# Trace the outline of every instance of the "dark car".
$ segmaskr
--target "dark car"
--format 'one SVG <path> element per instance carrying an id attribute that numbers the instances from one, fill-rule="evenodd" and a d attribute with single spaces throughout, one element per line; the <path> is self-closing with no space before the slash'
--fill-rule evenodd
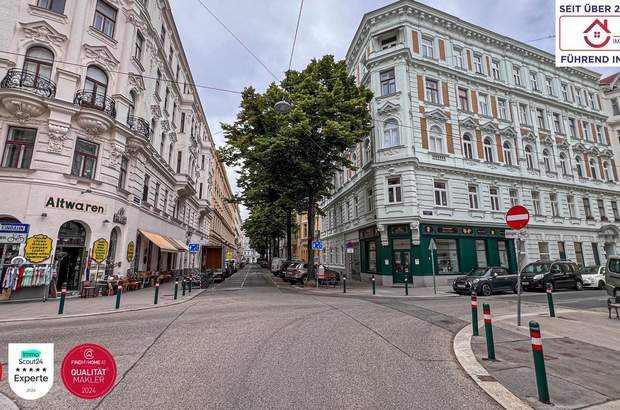
<path id="1" fill-rule="evenodd" d="M 526 265 L 521 272 L 521 282 L 524 290 L 541 289 L 545 289 L 547 284 L 551 284 L 553 289 L 566 288 L 572 288 L 579 291 L 583 289 L 583 281 L 578 266 L 574 262 L 564 261 L 539 261 Z"/>
<path id="2" fill-rule="evenodd" d="M 292 265 L 302 263 L 304 262 L 300 260 L 287 260 L 282 262 L 279 270 L 276 275 L 284 279 L 287 269 Z"/>
<path id="3" fill-rule="evenodd" d="M 518 275 L 512 274 L 504 267 L 480 267 L 472 269 L 466 276 L 456 278 L 453 284 L 454 291 L 461 294 L 470 294 L 473 288 L 479 295 L 490 296 L 493 292 L 504 291 L 511 291 L 517 293 L 517 285 Z"/>
<path id="4" fill-rule="evenodd" d="M 215 282 L 223 282 L 225 278 L 225 272 L 221 269 L 217 269 L 212 272 L 212 280 Z"/>

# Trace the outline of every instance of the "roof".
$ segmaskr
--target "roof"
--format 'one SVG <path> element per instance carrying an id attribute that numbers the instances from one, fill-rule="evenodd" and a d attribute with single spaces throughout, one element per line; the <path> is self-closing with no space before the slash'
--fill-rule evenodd
<path id="1" fill-rule="evenodd" d="M 619 72 L 606 77 L 600 80 L 599 83 L 601 85 L 611 85 L 618 76 L 620 73 L 620 72 Z"/>

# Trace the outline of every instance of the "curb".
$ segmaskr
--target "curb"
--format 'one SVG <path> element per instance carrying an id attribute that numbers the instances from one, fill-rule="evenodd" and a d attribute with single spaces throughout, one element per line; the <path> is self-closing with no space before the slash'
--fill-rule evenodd
<path id="1" fill-rule="evenodd" d="M 459 363 L 463 369 L 475 382 L 482 389 L 503 408 L 508 409 L 532 410 L 533 408 L 516 396 L 491 376 L 488 372 L 478 361 L 475 356 L 471 347 L 472 331 L 471 324 L 466 326 L 457 333 L 453 342 L 453 350 Z"/>
<path id="2" fill-rule="evenodd" d="M 10 410 L 19 410 L 19 408 L 11 399 L 4 395 L 4 394 L 0 393 L 0 407 L 1 409 Z"/>
<path id="3" fill-rule="evenodd" d="M 190 297 L 186 297 L 186 299 L 181 300 L 167 304 L 160 304 L 156 305 L 116 310 L 90 313 L 67 315 L 60 315 L 39 317 L 8 319 L 0 320 L 0 324 L 7 323 L 12 323 L 29 321 L 58 320 L 74 318 L 98 316 L 109 315 L 121 313 L 133 312 L 168 307 L 185 303 L 192 300 L 199 295 L 206 291 L 208 289 L 202 289 Z"/>

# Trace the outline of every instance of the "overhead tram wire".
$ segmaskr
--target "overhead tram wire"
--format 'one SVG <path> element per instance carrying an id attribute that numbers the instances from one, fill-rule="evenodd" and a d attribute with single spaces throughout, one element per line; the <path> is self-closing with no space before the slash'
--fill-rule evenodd
<path id="1" fill-rule="evenodd" d="M 304 4 L 304 0 L 301 0 L 301 2 L 297 21 L 296 26 L 293 42 L 290 56 L 288 68 L 288 71 L 292 70 L 291 69 L 294 53 L 298 34 L 300 23 L 301 18 Z"/>

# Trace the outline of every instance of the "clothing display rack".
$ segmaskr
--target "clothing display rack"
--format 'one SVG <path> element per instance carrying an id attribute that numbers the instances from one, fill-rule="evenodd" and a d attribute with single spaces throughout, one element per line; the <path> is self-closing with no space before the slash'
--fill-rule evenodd
<path id="1" fill-rule="evenodd" d="M 18 300 L 22 301 L 41 300 L 46 301 L 48 297 L 50 283 L 52 278 L 56 276 L 55 268 L 49 264 L 10 264 L 4 265 L 0 276 L 0 301 L 14 301 Z"/>

